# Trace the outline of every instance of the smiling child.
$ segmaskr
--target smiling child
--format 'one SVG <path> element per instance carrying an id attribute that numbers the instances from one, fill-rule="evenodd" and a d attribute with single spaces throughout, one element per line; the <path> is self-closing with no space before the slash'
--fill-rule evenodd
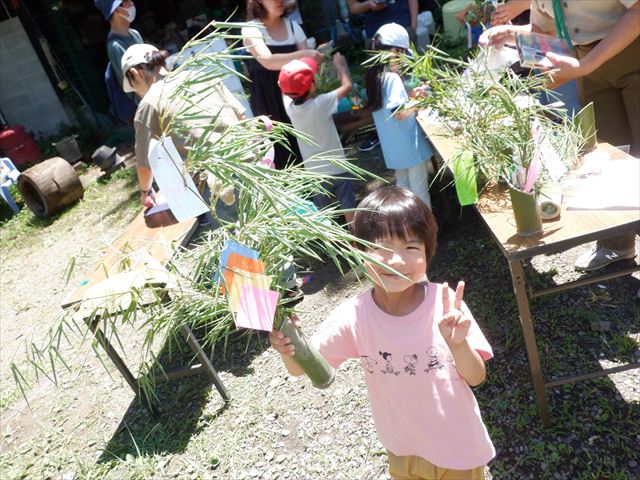
<path id="1" fill-rule="evenodd" d="M 492 357 L 492 350 L 463 300 L 464 282 L 459 282 L 454 293 L 447 285 L 424 281 L 429 263 L 435 252 L 437 227 L 430 209 L 418 196 L 405 188 L 391 186 L 376 190 L 362 201 L 350 226 L 353 234 L 366 242 L 355 245 L 369 254 L 372 261 L 364 265 L 374 284 L 373 288 L 337 307 L 321 325 L 311 341 L 328 363 L 336 368 L 347 359 L 360 359 L 365 375 L 372 412 L 379 436 L 388 453 L 390 475 L 395 479 L 484 479 L 484 466 L 496 454 L 481 417 L 478 405 L 470 387 L 482 383 L 486 377 L 485 361 Z M 294 347 L 280 331 L 270 333 L 271 344 L 281 355 L 288 372 L 297 376 L 305 373 L 293 358 Z"/>

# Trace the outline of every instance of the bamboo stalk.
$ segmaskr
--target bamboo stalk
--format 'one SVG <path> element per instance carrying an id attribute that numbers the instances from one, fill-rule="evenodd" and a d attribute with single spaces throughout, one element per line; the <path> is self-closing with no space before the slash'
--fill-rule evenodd
<path id="1" fill-rule="evenodd" d="M 293 357 L 304 371 L 316 388 L 325 389 L 331 385 L 335 377 L 335 371 L 326 361 L 321 355 L 307 340 L 302 331 L 295 326 L 288 317 L 283 320 L 280 330 L 285 336 L 290 338 L 291 342 L 295 347 L 295 353 Z"/>

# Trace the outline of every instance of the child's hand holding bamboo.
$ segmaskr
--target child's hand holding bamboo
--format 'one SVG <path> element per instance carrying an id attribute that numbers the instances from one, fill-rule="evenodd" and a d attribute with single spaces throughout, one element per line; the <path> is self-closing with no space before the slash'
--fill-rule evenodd
<path id="1" fill-rule="evenodd" d="M 269 340 L 272 347 L 279 353 L 284 356 L 293 356 L 295 353 L 295 348 L 290 339 L 283 334 L 280 330 L 274 328 L 274 330 L 269 333 Z M 301 323 L 297 315 L 293 314 L 290 319 L 297 329 L 300 327 Z"/>

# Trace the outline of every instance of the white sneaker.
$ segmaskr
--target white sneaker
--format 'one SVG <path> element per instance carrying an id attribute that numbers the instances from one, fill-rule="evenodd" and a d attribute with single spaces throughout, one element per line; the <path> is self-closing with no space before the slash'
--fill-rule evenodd
<path id="1" fill-rule="evenodd" d="M 575 263 L 575 269 L 582 271 L 590 271 L 597 270 L 617 261 L 634 258 L 636 256 L 635 247 L 620 251 L 598 246 L 578 257 Z"/>

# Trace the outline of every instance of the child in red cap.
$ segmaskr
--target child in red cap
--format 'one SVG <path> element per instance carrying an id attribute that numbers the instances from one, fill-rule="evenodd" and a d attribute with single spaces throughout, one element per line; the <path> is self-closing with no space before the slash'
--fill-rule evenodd
<path id="1" fill-rule="evenodd" d="M 318 173 L 335 177 L 327 180 L 323 186 L 332 195 L 316 195 L 313 200 L 317 208 L 325 208 L 337 199 L 342 209 L 353 209 L 356 205 L 353 178 L 340 166 L 328 160 L 330 157 L 344 159 L 344 151 L 332 117 L 337 112 L 338 102 L 350 92 L 352 84 L 345 58 L 338 53 L 334 56 L 333 61 L 341 83 L 340 87 L 328 93 L 317 95 L 314 79 L 318 66 L 313 58 L 305 57 L 291 61 L 282 67 L 279 76 L 278 83 L 284 95 L 284 107 L 295 129 L 305 134 L 311 140 L 297 139 L 305 167 Z M 345 217 L 348 223 L 352 220 L 353 212 L 346 212 Z"/>

